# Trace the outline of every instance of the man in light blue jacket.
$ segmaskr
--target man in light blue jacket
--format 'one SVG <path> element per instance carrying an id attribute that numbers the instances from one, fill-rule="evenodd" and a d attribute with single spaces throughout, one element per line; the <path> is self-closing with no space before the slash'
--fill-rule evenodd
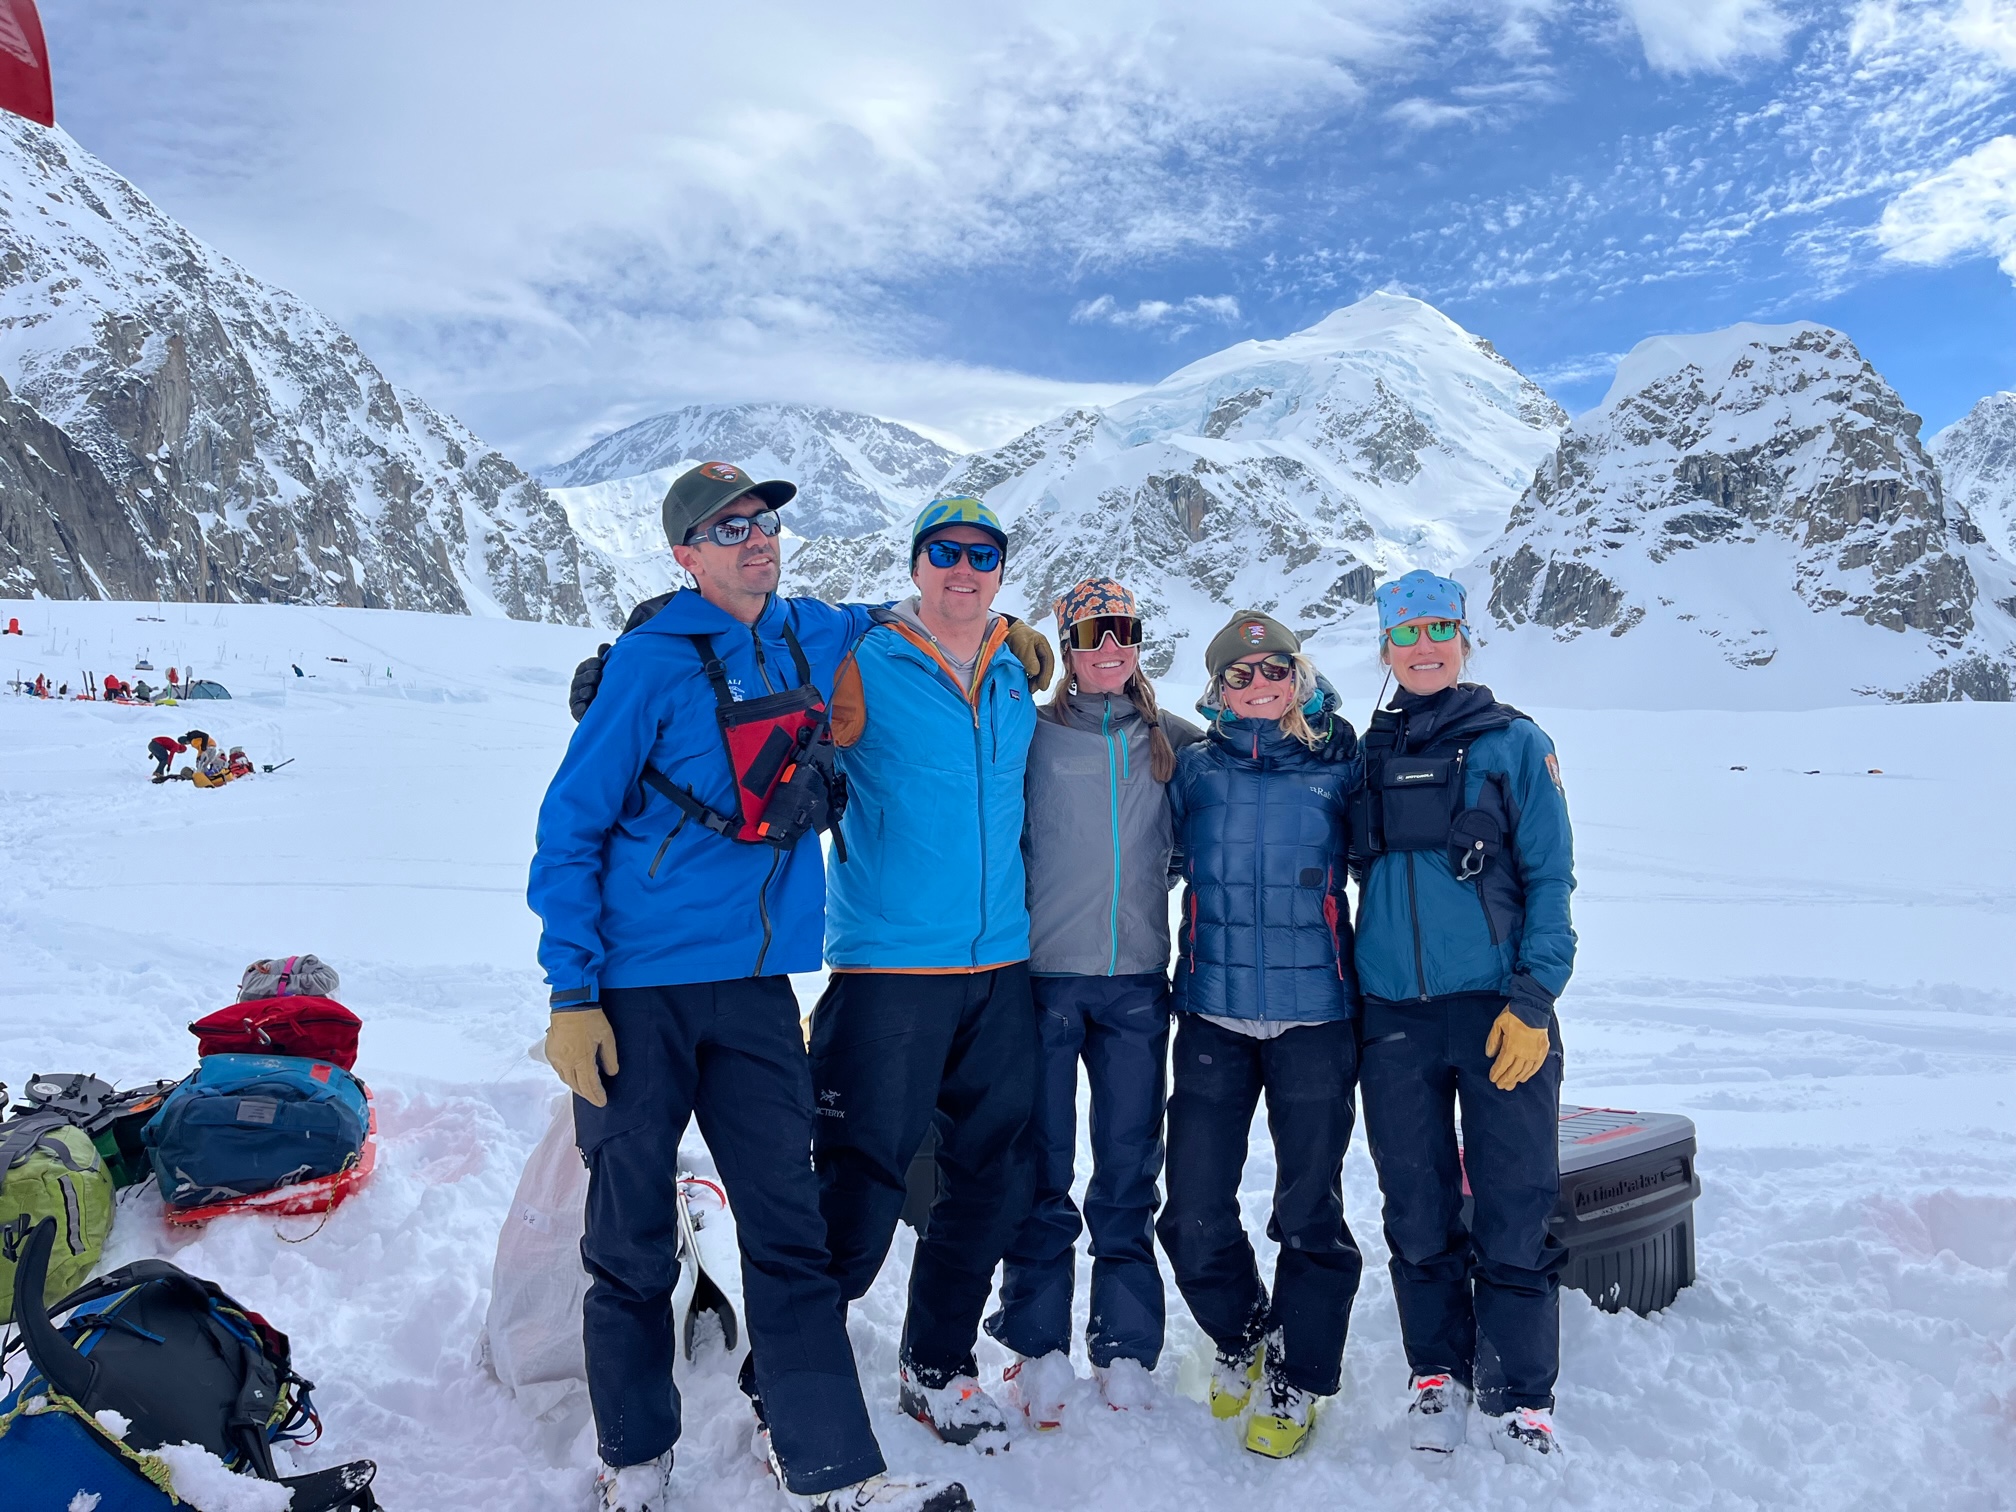
<path id="1" fill-rule="evenodd" d="M 833 975 L 812 1020 L 816 1155 L 833 1264 L 847 1298 L 864 1295 L 882 1265 L 905 1199 L 905 1172 L 935 1119 L 941 1133 L 939 1194 L 914 1257 L 900 1363 L 900 1404 L 944 1440 L 992 1452 L 1007 1445 L 1005 1417 L 977 1381 L 973 1349 L 994 1272 L 1027 1209 L 1030 1168 L 1017 1140 L 1032 1108 L 1036 1053 L 1028 964 L 1030 941 L 1022 847 L 1024 766 L 1036 719 L 1030 677 L 1009 645 L 1010 623 L 990 610 L 1005 566 L 1006 532 L 978 499 L 949 498 L 929 504 L 912 527 L 912 573 L 920 594 L 878 617 L 841 669 L 834 693 L 834 735 L 851 796 L 842 829 L 849 860 L 831 869 L 826 956 Z"/>

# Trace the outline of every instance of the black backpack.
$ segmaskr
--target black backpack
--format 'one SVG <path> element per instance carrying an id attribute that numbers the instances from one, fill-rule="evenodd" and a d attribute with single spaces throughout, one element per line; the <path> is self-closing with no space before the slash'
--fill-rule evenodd
<path id="1" fill-rule="evenodd" d="M 30 1238 L 19 1263 L 18 1337 L 0 1357 L 25 1349 L 32 1368 L 0 1406 L 0 1419 L 36 1395 L 56 1396 L 80 1409 L 79 1421 L 109 1409 L 129 1424 L 118 1445 L 106 1444 L 107 1453 L 145 1452 L 184 1442 L 199 1444 L 238 1472 L 280 1482 L 270 1445 L 281 1440 L 312 1441 L 321 1427 L 311 1402 L 312 1384 L 293 1370 L 287 1337 L 216 1286 L 158 1258 L 134 1262 L 87 1283 L 46 1310 L 38 1304 L 56 1227 L 46 1219 Z M 370 1486 L 375 1466 L 363 1462 L 282 1481 L 296 1489 L 291 1512 L 377 1512 Z M 60 1327 L 50 1317 L 68 1312 Z"/>

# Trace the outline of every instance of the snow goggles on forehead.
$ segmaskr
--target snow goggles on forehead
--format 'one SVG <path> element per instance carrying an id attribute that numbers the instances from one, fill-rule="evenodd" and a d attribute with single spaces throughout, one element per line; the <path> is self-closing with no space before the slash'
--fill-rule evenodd
<path id="1" fill-rule="evenodd" d="M 999 568 L 1002 558 L 1002 548 L 996 544 L 964 542 L 952 540 L 935 540 L 923 547 L 923 553 L 933 566 L 943 569 L 953 568 L 963 555 L 976 572 L 991 573 Z"/>
<path id="2" fill-rule="evenodd" d="M 729 516 L 716 521 L 712 525 L 690 531 L 685 539 L 685 544 L 693 544 L 703 537 L 721 546 L 737 546 L 747 540 L 753 527 L 767 537 L 776 537 L 781 527 L 779 512 L 773 509 L 763 509 L 750 516 Z"/>
<path id="3" fill-rule="evenodd" d="M 1445 643 L 1455 639 L 1461 628 L 1460 622 L 1452 620 L 1437 620 L 1424 625 L 1412 624 L 1394 626 L 1387 633 L 1394 646 L 1411 647 L 1418 643 L 1421 633 L 1425 628 L 1430 642 Z"/>
<path id="4" fill-rule="evenodd" d="M 1242 661 L 1229 664 L 1220 674 L 1220 679 L 1225 686 L 1234 689 L 1243 689 L 1252 683 L 1256 673 L 1271 683 L 1290 679 L 1294 671 L 1294 660 L 1289 654 L 1276 652 L 1257 663 Z"/>
<path id="5" fill-rule="evenodd" d="M 1066 632 L 1069 648 L 1087 652 L 1097 649 L 1109 634 L 1119 648 L 1136 647 L 1142 643 L 1143 629 L 1141 620 L 1133 616 L 1101 615 L 1074 622 Z"/>

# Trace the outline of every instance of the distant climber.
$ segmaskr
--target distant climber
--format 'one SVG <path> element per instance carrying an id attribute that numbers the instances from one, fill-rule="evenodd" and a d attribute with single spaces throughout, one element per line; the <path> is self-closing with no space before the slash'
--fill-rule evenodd
<path id="1" fill-rule="evenodd" d="M 185 743 L 190 737 L 186 735 L 181 741 L 165 735 L 155 737 L 148 743 L 148 754 L 155 764 L 152 780 L 157 784 L 170 780 L 170 769 L 173 757 L 189 750 L 189 745 Z"/>

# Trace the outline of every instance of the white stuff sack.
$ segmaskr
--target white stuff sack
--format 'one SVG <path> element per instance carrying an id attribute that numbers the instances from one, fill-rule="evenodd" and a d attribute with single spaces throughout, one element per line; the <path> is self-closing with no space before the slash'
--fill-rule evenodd
<path id="1" fill-rule="evenodd" d="M 570 1096 L 564 1092 L 555 1097 L 550 1125 L 527 1161 L 499 1237 L 485 1327 L 485 1354 L 495 1376 L 533 1416 L 544 1416 L 584 1387 L 586 1376 L 582 1336 L 582 1309 L 589 1282 L 580 1254 L 589 1173 L 576 1146 Z"/>

